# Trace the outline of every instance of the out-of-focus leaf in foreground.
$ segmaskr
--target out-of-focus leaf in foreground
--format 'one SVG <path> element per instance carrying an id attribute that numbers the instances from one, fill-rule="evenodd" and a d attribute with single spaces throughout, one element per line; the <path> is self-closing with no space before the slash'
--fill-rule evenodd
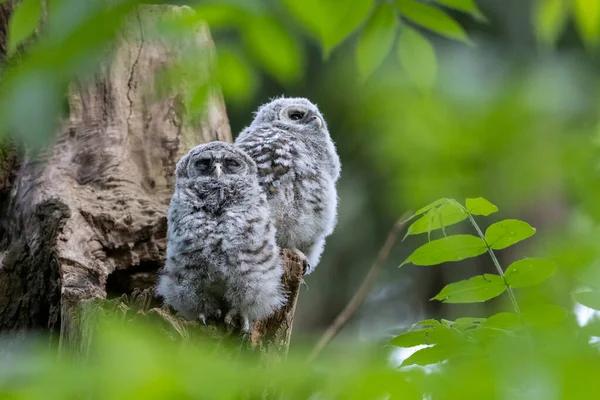
<path id="1" fill-rule="evenodd" d="M 8 52 L 9 54 L 13 53 L 21 42 L 33 34 L 40 20 L 42 9 L 42 2 L 39 0 L 23 0 L 16 5 L 16 6 L 12 16 L 9 22 L 8 43 Z"/>
<path id="2" fill-rule="evenodd" d="M 374 3 L 374 0 L 352 0 L 341 2 L 337 0 L 307 0 L 302 2 L 294 0 L 285 0 L 284 2 L 288 9 L 296 18 L 321 44 L 324 57 L 328 57 L 332 50 L 338 45 L 363 23 L 369 14 Z"/>
<path id="3" fill-rule="evenodd" d="M 374 10 L 365 26 L 361 31 L 356 48 L 356 54 L 358 69 L 362 79 L 368 78 L 382 63 L 392 48 L 397 31 L 398 25 L 398 19 L 394 9 L 389 3 L 381 3 Z"/>
<path id="4" fill-rule="evenodd" d="M 467 35 L 461 25 L 449 16 L 443 11 L 436 7 L 413 0 L 394 0 L 398 9 L 404 17 L 421 26 L 448 38 L 462 41 L 466 43 L 470 43 Z"/>
<path id="5" fill-rule="evenodd" d="M 438 3 L 447 7 L 470 14 L 477 20 L 482 22 L 486 22 L 487 20 L 483 13 L 481 12 L 476 3 L 475 0 L 434 0 Z"/>
<path id="6" fill-rule="evenodd" d="M 279 22 L 272 18 L 268 17 L 254 17 L 251 22 L 244 25 L 243 34 L 246 45 L 250 50 L 253 56 L 260 62 L 264 69 L 276 78 L 283 82 L 287 82 L 294 81 L 301 77 L 303 72 L 303 52 L 299 44 Z"/>
<path id="7" fill-rule="evenodd" d="M 397 53 L 400 64 L 411 81 L 419 88 L 426 91 L 431 89 L 435 83 L 437 75 L 437 60 L 434 48 L 431 42 L 414 29 L 406 25 L 402 26 L 397 48 Z"/>
<path id="8" fill-rule="evenodd" d="M 590 47 L 596 47 L 600 42 L 600 2 L 593 0 L 573 0 L 574 14 L 577 27 L 581 37 L 586 45 Z"/>
<path id="9" fill-rule="evenodd" d="M 16 62 L 11 62 L 2 72 L 0 79 L 0 91 L 3 95 L 0 100 L 0 134 L 10 132 L 13 136 L 35 149 L 42 147 L 52 138 L 58 127 L 61 105 L 66 94 L 68 84 L 76 77 L 82 79 L 94 73 L 99 67 L 109 45 L 115 37 L 118 29 L 137 4 L 138 0 L 127 0 L 113 4 L 92 0 L 83 5 L 76 0 L 64 0 L 51 3 L 46 32 L 38 41 L 28 48 L 27 54 Z"/>
<path id="10" fill-rule="evenodd" d="M 569 16 L 567 4 L 564 0 L 537 0 L 533 13 L 534 25 L 537 38 L 542 44 L 551 46 L 554 45 L 558 38 L 565 28 Z"/>

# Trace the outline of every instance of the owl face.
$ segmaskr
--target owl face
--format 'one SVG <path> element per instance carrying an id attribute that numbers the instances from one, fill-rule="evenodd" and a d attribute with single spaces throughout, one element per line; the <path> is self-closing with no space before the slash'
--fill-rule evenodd
<path id="1" fill-rule="evenodd" d="M 228 143 L 220 142 L 212 142 L 194 147 L 188 154 L 181 159 L 177 166 L 176 173 L 178 178 L 206 178 L 219 180 L 234 176 L 243 176 L 255 173 L 256 167 L 254 161 L 246 154 L 241 150 Z"/>
<path id="2" fill-rule="evenodd" d="M 269 103 L 262 106 L 256 114 L 253 125 L 268 123 L 278 123 L 295 130 L 306 128 L 311 131 L 321 131 L 326 129 L 324 119 L 316 106 L 309 101 L 303 98 L 281 98 L 273 100 Z"/>

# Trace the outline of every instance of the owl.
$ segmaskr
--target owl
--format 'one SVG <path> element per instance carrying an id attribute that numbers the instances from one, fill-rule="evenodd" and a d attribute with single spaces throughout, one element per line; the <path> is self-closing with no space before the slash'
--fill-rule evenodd
<path id="1" fill-rule="evenodd" d="M 271 210 L 271 217 L 276 229 L 277 244 L 281 247 L 290 249 L 298 253 L 305 263 L 305 274 L 311 273 L 318 263 L 325 244 L 325 238 L 332 233 L 337 221 L 337 198 L 336 183 L 340 175 L 341 165 L 333 142 L 329 134 L 325 120 L 315 104 L 304 98 L 278 98 L 258 108 L 252 123 L 241 132 L 235 141 L 235 145 L 249 154 L 257 164 L 259 182 L 267 197 Z"/>
<path id="2" fill-rule="evenodd" d="M 230 144 L 221 142 L 212 142 L 194 147 L 176 165 L 176 182 L 168 213 L 167 258 L 157 286 L 157 293 L 186 319 L 199 319 L 205 323 L 207 318 L 220 318 L 225 313 L 224 321 L 229 324 L 239 319 L 243 330 L 248 333 L 253 322 L 270 316 L 284 304 L 285 298 L 281 283 L 282 267 L 266 195 L 259 185 L 256 164 L 244 151 Z"/>

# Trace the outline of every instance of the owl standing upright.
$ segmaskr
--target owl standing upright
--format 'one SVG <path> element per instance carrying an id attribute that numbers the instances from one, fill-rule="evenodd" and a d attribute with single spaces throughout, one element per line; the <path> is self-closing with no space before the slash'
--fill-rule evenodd
<path id="1" fill-rule="evenodd" d="M 225 322 L 230 323 L 239 316 L 243 330 L 248 332 L 253 322 L 271 315 L 284 304 L 285 300 L 281 285 L 282 267 L 266 195 L 258 184 L 256 163 L 243 151 L 231 144 L 219 142 L 198 145 L 179 161 L 176 167 L 176 182 L 168 213 L 167 258 L 156 292 L 170 305 L 187 319 L 221 318 L 221 312 L 226 313 Z"/>
<path id="2" fill-rule="evenodd" d="M 278 98 L 258 108 L 252 123 L 239 134 L 235 145 L 247 152 L 257 164 L 259 181 L 267 196 L 271 210 L 271 216 L 276 228 L 277 245 L 296 251 L 307 264 L 305 274 L 312 272 L 317 265 L 324 247 L 325 238 L 332 233 L 337 221 L 337 198 L 336 183 L 340 175 L 341 164 L 324 119 L 316 105 L 303 98 Z"/>

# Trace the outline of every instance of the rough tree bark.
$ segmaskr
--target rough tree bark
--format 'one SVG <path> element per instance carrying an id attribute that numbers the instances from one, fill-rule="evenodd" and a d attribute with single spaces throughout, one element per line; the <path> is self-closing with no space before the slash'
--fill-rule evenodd
<path id="1" fill-rule="evenodd" d="M 4 198 L 0 247 L 0 331 L 45 330 L 60 334 L 61 345 L 74 346 L 80 331 L 79 305 L 87 299 L 102 299 L 152 287 L 165 258 L 166 215 L 174 181 L 174 167 L 179 158 L 195 145 L 213 140 L 232 141 L 222 95 L 217 90 L 210 93 L 201 121 L 195 124 L 185 117 L 180 94 L 175 90 L 160 97 L 155 94 L 156 76 L 178 57 L 177 48 L 149 32 L 158 20 L 185 9 L 172 6 L 142 6 L 126 26 L 109 59 L 92 81 L 73 82 L 69 94 L 70 116 L 57 136 L 54 145 L 39 159 L 25 159 L 16 172 L 16 179 L 11 193 Z M 259 323 L 252 337 L 254 344 L 275 349 L 279 353 L 287 351 L 301 274 L 300 261 L 284 251 L 286 262 L 286 286 L 290 295 L 288 307 L 270 320 Z M 208 28 L 200 27 L 188 37 L 191 44 L 211 55 L 214 51 Z"/>

